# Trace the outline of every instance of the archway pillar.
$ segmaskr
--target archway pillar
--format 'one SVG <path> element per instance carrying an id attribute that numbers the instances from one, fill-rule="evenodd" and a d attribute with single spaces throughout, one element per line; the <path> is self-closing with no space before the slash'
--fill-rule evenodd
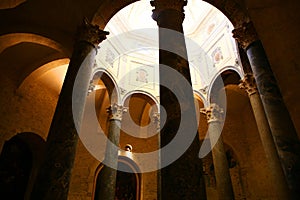
<path id="1" fill-rule="evenodd" d="M 297 196 L 297 192 L 300 187 L 300 163 L 299 140 L 294 126 L 289 113 L 284 102 L 270 65 L 261 42 L 252 23 L 253 22 L 247 22 L 240 27 L 233 30 L 233 37 L 235 38 L 245 51 L 249 60 L 261 99 L 264 110 L 267 118 L 276 147 L 289 187 L 293 190 L 293 195 Z"/>
<path id="2" fill-rule="evenodd" d="M 114 200 L 115 198 L 116 181 L 117 177 L 118 159 L 119 144 L 120 136 L 120 131 L 122 116 L 124 112 L 127 112 L 127 108 L 124 107 L 115 103 L 108 107 L 107 109 L 109 121 L 108 130 L 108 141 L 106 145 L 106 149 L 103 168 L 101 173 L 102 173 L 100 184 L 99 192 L 95 198 L 95 200 Z"/>
<path id="3" fill-rule="evenodd" d="M 41 166 L 32 192 L 31 199 L 53 200 L 54 199 L 67 200 L 71 174 L 75 157 L 76 149 L 78 138 L 77 129 L 80 129 L 83 113 L 85 103 L 95 57 L 99 43 L 106 39 L 107 32 L 100 30 L 98 26 L 91 24 L 85 20 L 83 24 L 77 29 L 77 36 L 73 52 L 61 91 L 53 118 L 47 138 L 46 145 L 45 159 Z M 77 91 L 78 96 L 73 96 L 73 89 Z M 81 78 L 76 78 L 80 69 L 81 73 Z M 73 88 L 76 80 L 77 82 L 77 87 Z"/>
<path id="4" fill-rule="evenodd" d="M 170 143 L 179 133 L 180 127 L 183 127 L 186 136 L 195 135 L 190 144 L 185 151 L 184 141 L 177 142 L 177 148 L 171 151 L 161 151 L 160 156 L 160 163 L 162 167 L 159 173 L 160 181 L 160 186 L 158 198 L 163 199 L 171 199 L 175 200 L 190 199 L 206 199 L 205 188 L 202 173 L 202 164 L 198 154 L 200 147 L 200 142 L 197 133 L 197 124 L 195 107 L 192 87 L 189 67 L 187 57 L 186 47 L 182 24 L 184 17 L 184 7 L 188 2 L 185 0 L 154 0 L 150 2 L 154 8 L 152 17 L 157 23 L 159 30 L 159 62 L 160 98 L 160 105 L 165 109 L 165 113 L 161 114 L 161 119 L 165 119 L 165 124 L 161 127 L 160 136 L 160 145 L 161 149 Z M 169 72 L 175 70 L 188 81 L 189 87 L 184 86 L 181 81 L 171 76 Z M 182 150 L 182 155 L 176 160 L 170 164 L 166 164 L 172 156 L 176 154 Z M 184 99 L 181 103 L 178 99 Z M 167 67 L 171 70 L 166 70 Z"/>
<path id="5" fill-rule="evenodd" d="M 289 199 L 289 190 L 279 158 L 274 141 L 272 135 L 264 110 L 260 97 L 258 93 L 254 78 L 252 74 L 246 74 L 242 80 L 239 86 L 241 89 L 245 89 L 249 97 L 253 112 L 256 122 L 261 140 L 269 166 L 271 175 L 274 182 L 273 186 L 275 190 L 274 192 L 277 193 L 277 197 L 280 199 Z"/>
<path id="6" fill-rule="evenodd" d="M 221 132 L 222 132 L 221 122 L 223 121 L 223 109 L 213 102 L 208 108 L 204 108 L 200 110 L 202 113 L 206 114 L 208 125 L 208 132 L 211 145 L 212 149 L 212 153 L 216 182 L 219 199 L 226 200 L 233 200 L 234 196 L 232 184 L 230 174 L 228 162 L 225 151 Z"/>

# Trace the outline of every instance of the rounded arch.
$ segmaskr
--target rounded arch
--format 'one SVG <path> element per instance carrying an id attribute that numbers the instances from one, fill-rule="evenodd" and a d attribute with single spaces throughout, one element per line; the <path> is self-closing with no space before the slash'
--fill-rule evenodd
<path id="1" fill-rule="evenodd" d="M 124 96 L 122 103 L 125 107 L 128 107 L 127 112 L 124 114 L 122 126 L 122 132 L 126 133 L 127 137 L 143 138 L 147 138 L 150 140 L 155 140 L 157 131 L 156 127 L 157 123 L 155 116 L 160 112 L 158 103 L 154 96 L 146 92 L 142 91 L 135 90 L 130 92 Z"/>
<path id="2" fill-rule="evenodd" d="M 92 19 L 92 23 L 98 24 L 100 28 L 104 28 L 111 18 L 118 12 L 125 7 L 135 2 L 140 1 L 138 0 L 131 0 L 127 1 L 119 0 L 117 1 L 112 2 L 110 1 L 103 1 L 103 3 L 99 6 Z M 104 9 L 107 12 L 103 12 Z M 150 5 L 150 2 L 149 3 Z"/>
<path id="3" fill-rule="evenodd" d="M 5 35 L 0 36 L 0 53 L 1 53 L 7 48 L 21 43 L 24 42 L 39 44 L 39 45 L 46 46 L 55 50 L 59 52 L 64 54 L 67 58 L 69 54 L 68 51 L 59 43 L 53 40 L 43 36 L 31 33 L 10 33 Z"/>
<path id="4" fill-rule="evenodd" d="M 148 92 L 141 90 L 134 90 L 132 91 L 131 91 L 125 94 L 122 99 L 122 105 L 124 105 L 126 101 L 130 96 L 137 95 L 143 95 L 148 102 L 152 105 L 156 104 L 155 105 L 157 106 L 157 110 L 159 106 L 159 102 L 157 98 L 152 94 Z"/>
<path id="5" fill-rule="evenodd" d="M 15 85 L 17 89 L 26 78 L 33 72 L 38 69 L 42 66 L 53 61 L 68 58 L 68 54 L 64 48 L 61 44 L 53 40 L 46 37 L 35 34 L 29 33 L 11 33 L 4 35 L 0 36 L 0 51 L 1 63 L 4 67 L 1 69 L 3 74 L 7 74 Z M 14 71 L 19 71 L 18 75 L 13 75 Z M 17 55 L 18 59 L 15 59 Z"/>
<path id="6" fill-rule="evenodd" d="M 223 140 L 223 144 L 225 151 L 228 151 L 228 149 L 231 153 L 233 158 L 237 160 L 238 161 L 240 160 L 239 155 L 235 152 L 239 152 L 229 143 L 231 142 L 224 140 L 224 137 Z M 202 138 L 204 139 L 200 139 L 200 144 L 204 143 L 205 140 L 209 140 L 209 138 Z M 211 156 L 211 152 L 210 154 L 207 154 L 204 158 L 208 156 Z"/>
<path id="7" fill-rule="evenodd" d="M 204 105 L 204 107 L 207 107 L 208 106 L 208 102 L 206 98 L 200 91 L 194 90 L 193 93 L 194 93 L 194 97 L 200 100 Z"/>
<path id="8" fill-rule="evenodd" d="M 12 198 L 21 198 L 28 199 L 32 190 L 39 166 L 43 159 L 44 158 L 45 142 L 43 138 L 36 134 L 31 132 L 23 132 L 15 135 L 6 141 L 1 152 L 0 160 L 1 180 L 1 186 L 4 186 L 2 181 L 7 181 L 6 177 L 10 179 L 14 176 L 13 180 L 8 181 L 6 186 L 1 188 L 2 189 L 6 190 L 1 192 L 4 196 L 4 193 L 8 194 Z"/>
<path id="9" fill-rule="evenodd" d="M 235 28 L 240 27 L 244 22 L 248 22 L 250 21 L 250 17 L 248 15 L 247 11 L 246 6 L 241 3 L 238 3 L 234 0 L 221 1 L 211 0 L 203 0 L 206 2 L 210 4 L 216 8 L 226 16 L 231 22 Z M 92 19 L 92 22 L 98 25 L 99 25 L 100 28 L 104 28 L 109 21 L 118 11 L 132 3 L 139 1 L 140 0 L 132 0 L 126 1 L 118 0 L 113 2 L 113 3 L 109 1 L 105 1 L 99 6 Z M 103 12 L 104 9 L 107 12 Z"/>
<path id="10" fill-rule="evenodd" d="M 135 193 L 135 198 L 132 198 L 137 200 L 141 198 L 141 194 L 142 194 L 141 190 L 142 182 L 142 176 L 140 172 L 140 168 L 138 166 L 133 160 L 126 156 L 121 156 L 121 154 L 118 158 L 118 167 L 116 184 L 116 195 L 118 195 L 117 189 L 121 187 L 117 185 L 122 183 L 120 179 L 124 178 L 121 176 L 126 174 L 128 178 L 128 174 L 129 176 L 134 177 Z M 99 184 L 101 177 L 101 172 L 104 166 L 101 162 L 100 164 L 95 171 L 94 184 L 93 195 L 93 199 L 95 199 L 96 194 L 99 189 Z M 131 169 L 122 170 L 123 167 Z"/>
<path id="11" fill-rule="evenodd" d="M 215 7 L 225 15 L 231 22 L 235 28 L 240 27 L 244 22 L 248 22 L 250 21 L 250 17 L 248 15 L 247 11 L 246 6 L 238 3 L 234 0 L 221 1 L 211 0 L 202 0 L 210 4 Z"/>
<path id="12" fill-rule="evenodd" d="M 34 81 L 45 73 L 50 70 L 52 70 L 63 65 L 65 65 L 69 63 L 70 59 L 68 58 L 61 58 L 63 59 L 58 59 L 47 63 L 43 65 L 34 71 L 25 78 L 18 87 L 17 90 L 19 92 L 31 82 Z"/>
<path id="13" fill-rule="evenodd" d="M 226 155 L 227 160 L 231 179 L 233 187 L 235 198 L 236 199 L 246 199 L 245 197 L 246 195 L 243 181 L 241 177 L 241 168 L 238 155 L 236 153 L 237 151 L 230 145 L 224 141 L 224 148 Z M 207 197 L 214 199 L 214 196 L 216 196 L 216 189 L 215 191 L 216 185 L 215 172 L 212 153 L 211 152 L 202 158 L 203 168 L 203 174 L 205 178 L 205 185 L 207 189 L 210 188 L 208 195 L 210 195 Z M 200 143 L 204 143 L 204 140 L 209 140 L 208 138 L 207 139 L 201 140 Z M 210 143 L 209 141 L 207 142 Z"/>
<path id="14" fill-rule="evenodd" d="M 25 0 L 4 0 L 0 2 L 0 9 L 9 9 L 14 8 L 24 3 L 25 2 L 27 1 Z"/>
<path id="15" fill-rule="evenodd" d="M 103 85 L 101 86 L 103 83 L 108 92 L 110 98 L 110 102 L 113 103 L 117 103 L 122 105 L 121 97 L 120 93 L 120 89 L 115 79 L 112 74 L 110 74 L 107 70 L 103 69 L 97 69 L 93 72 L 92 81 L 96 88 L 93 89 L 97 90 L 97 85 L 101 88 L 103 88 Z M 101 80 L 100 82 L 98 81 Z"/>
<path id="16" fill-rule="evenodd" d="M 238 68 L 231 66 L 227 66 L 219 70 L 219 72 L 215 74 L 213 78 L 212 78 L 208 88 L 208 91 L 207 98 L 210 103 L 213 91 L 216 91 L 224 87 L 228 84 L 238 84 L 238 81 L 241 79 L 243 72 L 238 69 Z M 225 82 L 225 77 L 229 75 L 233 75 L 235 79 Z M 232 81 L 234 82 L 231 82 Z"/>

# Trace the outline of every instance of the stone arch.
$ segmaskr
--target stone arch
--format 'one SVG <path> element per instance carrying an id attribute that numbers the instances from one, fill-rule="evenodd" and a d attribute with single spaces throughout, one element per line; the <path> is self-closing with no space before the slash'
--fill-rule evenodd
<path id="1" fill-rule="evenodd" d="M 82 120 L 82 127 L 81 129 L 86 131 L 81 131 L 84 138 L 81 138 L 83 141 L 88 143 L 91 142 L 91 138 L 96 137 L 92 140 L 96 140 L 97 135 L 89 134 L 85 134 L 89 132 L 92 126 L 97 130 L 103 133 L 103 134 L 107 133 L 108 123 L 108 117 L 107 108 L 115 103 L 119 105 L 121 101 L 120 96 L 119 89 L 115 80 L 111 75 L 111 74 L 106 71 L 101 69 L 98 69 L 94 71 L 91 79 L 84 111 L 84 116 Z"/>
<path id="2" fill-rule="evenodd" d="M 2 150 L 0 159 L 1 181 L 1 195 L 5 195 L 6 192 L 12 199 L 15 198 L 29 199 L 32 189 L 40 164 L 44 158 L 45 142 L 40 136 L 34 133 L 28 132 L 24 132 L 16 135 L 6 141 Z M 11 179 L 9 178 L 10 176 L 15 178 Z M 12 163 L 11 167 L 9 164 Z M 7 183 L 3 185 L 3 183 Z"/>
<path id="3" fill-rule="evenodd" d="M 30 82 L 34 81 L 40 77 L 41 76 L 48 71 L 69 63 L 69 58 L 61 58 L 63 59 L 58 59 L 47 63 L 43 65 L 34 71 L 24 79 L 20 85 L 18 87 L 17 92 L 22 92 L 22 91 Z"/>
<path id="4" fill-rule="evenodd" d="M 241 167 L 239 161 L 240 160 L 238 155 L 236 154 L 236 150 L 230 145 L 228 143 L 224 142 L 224 147 L 226 154 L 227 159 L 231 178 L 232 183 L 235 197 L 236 200 L 239 200 L 246 199 L 246 194 L 243 181 L 241 177 Z M 211 152 L 205 156 L 202 160 L 203 164 L 203 174 L 204 172 L 205 183 L 208 199 L 213 199 L 217 197 L 216 182 L 215 176 L 214 173 L 214 168 L 212 154 Z M 200 141 L 203 143 L 204 139 Z M 208 140 L 210 139 L 206 139 L 204 140 Z"/>
<path id="5" fill-rule="evenodd" d="M 26 0 L 5 0 L 1 1 L 0 5 L 0 9 L 11 9 L 16 7 L 26 2 Z"/>
<path id="6" fill-rule="evenodd" d="M 63 53 L 67 58 L 68 52 L 62 45 L 55 41 L 49 38 L 39 35 L 31 33 L 10 33 L 5 35 L 0 36 L 0 53 L 1 53 L 7 48 L 18 44 L 24 42 L 40 44 L 40 45 L 49 47 L 50 48 L 54 49 L 59 52 Z"/>
<path id="7" fill-rule="evenodd" d="M 208 106 L 208 103 L 206 97 L 200 92 L 196 90 L 193 91 L 194 95 L 194 99 L 195 98 L 202 102 L 204 106 L 204 107 Z"/>
<path id="8" fill-rule="evenodd" d="M 205 100 L 203 100 L 204 97 L 201 98 L 201 97 L 197 91 L 194 91 L 195 106 L 196 110 L 196 114 L 198 126 L 198 131 L 199 139 L 202 140 L 206 137 L 207 129 L 208 129 L 206 115 L 204 115 L 200 113 L 200 109 L 205 108 L 207 108 L 209 106 L 209 102 L 208 102 Z"/>
<path id="9" fill-rule="evenodd" d="M 113 2 L 109 1 L 105 1 L 100 5 L 98 9 L 95 13 L 92 19 L 92 23 L 98 24 L 100 28 L 104 28 L 111 18 L 118 12 L 123 8 L 130 4 L 135 2 L 139 0 L 128 0 L 124 1 L 120 0 L 121 1 L 115 1 Z M 106 10 L 105 14 L 104 12 L 103 14 L 103 10 Z"/>
<path id="10" fill-rule="evenodd" d="M 4 67 L 2 73 L 7 75 L 18 89 L 24 80 L 34 71 L 47 64 L 57 60 L 68 58 L 68 54 L 62 45 L 55 41 L 46 37 L 30 33 L 12 33 L 0 36 L 0 55 L 3 63 L 0 64 L 5 65 L 9 65 L 9 67 Z M 20 69 L 18 75 L 11 75 L 13 69 Z M 16 60 L 15 55 L 20 55 Z"/>
<path id="11" fill-rule="evenodd" d="M 130 133 L 139 133 L 136 136 L 143 138 L 148 138 L 156 134 L 156 123 L 154 118 L 154 114 L 159 113 L 159 105 L 156 98 L 152 94 L 142 91 L 135 90 L 127 94 L 123 98 L 122 105 L 128 108 L 128 112 L 124 114 L 122 126 L 122 131 L 130 135 Z"/>
<path id="12" fill-rule="evenodd" d="M 103 83 L 108 92 L 110 98 L 110 102 L 113 103 L 115 103 L 122 104 L 121 100 L 120 89 L 113 75 L 112 75 L 107 71 L 104 69 L 96 69 L 93 74 L 92 83 L 97 85 L 102 84 L 103 87 Z M 97 89 L 96 87 L 95 89 Z"/>
<path id="13" fill-rule="evenodd" d="M 211 0 L 203 0 L 206 2 L 217 8 L 220 11 L 229 19 L 235 28 L 240 27 L 244 22 L 248 22 L 250 20 L 245 6 L 237 3 L 235 0 L 227 0 L 223 1 Z"/>
<path id="14" fill-rule="evenodd" d="M 245 22 L 249 22 L 250 20 L 245 6 L 241 4 L 239 4 L 234 0 L 219 1 L 215 0 L 203 0 L 206 2 L 217 8 L 219 10 L 229 19 L 234 26 L 236 28 L 241 26 Z M 109 1 L 105 1 L 100 5 L 98 9 L 95 13 L 92 19 L 92 22 L 99 25 L 102 28 L 106 27 L 105 26 L 112 17 L 119 11 L 123 8 L 130 4 L 139 1 L 137 0 L 129 0 L 125 1 L 115 1 L 113 2 Z M 104 13 L 103 10 L 107 10 Z"/>
<path id="15" fill-rule="evenodd" d="M 122 104 L 124 104 L 127 99 L 128 98 L 133 95 L 137 94 L 144 95 L 146 99 L 150 102 L 153 102 L 150 104 L 154 104 L 158 106 L 159 104 L 158 100 L 150 93 L 145 91 L 139 90 L 134 90 L 132 91 L 131 91 L 125 95 L 124 96 L 122 99 Z"/>
<path id="16" fill-rule="evenodd" d="M 121 154 L 118 158 L 118 167 L 116 184 L 116 195 L 121 195 L 120 193 L 122 192 L 118 191 L 117 190 L 118 188 L 122 188 L 122 185 L 126 185 L 131 183 L 131 188 L 132 190 L 134 185 L 135 187 L 135 194 L 133 198 L 131 199 L 135 199 L 137 200 L 141 198 L 141 192 L 142 178 L 139 167 L 138 166 L 132 159 L 126 156 L 122 155 Z M 97 168 L 95 173 L 94 184 L 93 195 L 93 199 L 95 198 L 98 188 L 100 184 L 101 178 L 101 171 L 103 168 L 103 164 L 101 163 Z M 124 171 L 121 171 L 123 167 L 128 168 Z M 125 181 L 124 180 L 125 178 L 126 183 L 122 183 L 121 180 Z M 121 177 L 124 176 L 126 177 Z M 132 183 L 133 182 L 134 182 L 136 183 Z"/>
<path id="17" fill-rule="evenodd" d="M 224 94 L 221 90 L 221 94 L 219 94 L 220 90 L 224 89 L 226 85 L 233 84 L 238 84 L 242 76 L 242 72 L 240 71 L 235 67 L 229 66 L 225 66 L 227 67 L 222 68 L 212 79 L 209 85 L 208 92 L 208 100 L 209 102 L 216 101 L 212 98 L 217 98 L 222 101 L 224 100 L 226 94 Z"/>

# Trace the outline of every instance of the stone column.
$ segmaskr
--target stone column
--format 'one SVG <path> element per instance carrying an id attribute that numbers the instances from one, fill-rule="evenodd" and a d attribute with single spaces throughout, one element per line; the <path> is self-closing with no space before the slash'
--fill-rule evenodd
<path id="1" fill-rule="evenodd" d="M 221 136 L 222 128 L 220 123 L 223 121 L 223 110 L 217 104 L 211 103 L 210 107 L 199 110 L 203 113 L 206 114 L 208 123 L 208 130 L 209 138 L 211 143 L 214 168 L 216 180 L 217 190 L 219 199 L 226 200 L 234 200 L 234 195 L 231 180 L 228 162 L 225 151 L 223 143 L 222 134 Z"/>
<path id="2" fill-rule="evenodd" d="M 160 96 L 160 103 L 164 108 L 166 112 L 166 116 L 159 116 L 166 119 L 165 124 L 161 127 L 160 136 L 160 143 L 162 148 L 172 142 L 176 135 L 186 134 L 186 138 L 193 137 L 191 144 L 185 151 L 185 141 L 176 141 L 177 147 L 170 152 L 161 151 L 161 157 L 160 162 L 163 167 L 171 157 L 179 152 L 184 154 L 180 158 L 160 170 L 161 184 L 160 195 L 162 199 L 171 199 L 175 200 L 190 199 L 206 199 L 205 188 L 202 179 L 202 164 L 198 154 L 200 148 L 200 144 L 197 133 L 197 125 L 195 107 L 188 62 L 186 59 L 187 55 L 182 23 L 184 19 L 184 12 L 183 8 L 188 2 L 184 0 L 155 0 L 150 2 L 154 8 L 152 18 L 157 22 L 159 29 L 159 52 Z M 176 78 L 168 73 L 175 69 L 181 77 L 188 81 L 188 87 L 178 78 Z M 184 133 L 179 132 L 183 126 Z M 171 70 L 166 70 L 167 67 Z"/>
<path id="3" fill-rule="evenodd" d="M 127 111 L 127 109 L 120 105 L 116 104 L 112 104 L 107 110 L 109 114 L 109 122 L 108 135 L 108 139 L 111 143 L 107 143 L 104 161 L 104 165 L 101 172 L 102 175 L 100 181 L 100 188 L 95 189 L 99 191 L 96 195 L 95 200 L 115 200 L 115 193 L 117 173 L 118 161 L 118 155 L 120 135 L 120 130 L 122 117 L 123 113 Z"/>
<path id="4" fill-rule="evenodd" d="M 162 199 L 161 194 L 161 172 L 162 171 L 158 170 L 157 171 L 157 199 L 160 200 Z M 160 113 L 156 112 L 153 115 L 153 120 L 156 126 L 156 130 L 159 135 L 160 133 L 159 134 L 160 130 Z M 158 147 L 160 147 L 161 146 L 160 141 L 160 135 L 158 138 Z M 161 156 L 159 151 L 158 154 L 158 158 L 162 157 Z M 160 166 L 160 162 L 158 162 L 158 167 L 159 169 L 161 168 Z"/>
<path id="5" fill-rule="evenodd" d="M 286 177 L 290 188 L 297 199 L 296 194 L 300 187 L 300 163 L 299 140 L 294 126 L 288 111 L 283 100 L 283 98 L 272 71 L 263 47 L 261 42 L 258 38 L 256 31 L 252 23 L 251 22 L 245 23 L 240 27 L 233 30 L 233 36 L 245 50 L 250 63 L 257 86 L 266 115 L 281 162 Z"/>
<path id="6" fill-rule="evenodd" d="M 78 29 L 77 36 L 73 52 L 67 72 L 61 91 L 50 129 L 48 135 L 46 143 L 46 152 L 44 156 L 44 160 L 41 166 L 32 192 L 31 199 L 36 200 L 36 199 L 51 200 L 56 199 L 63 200 L 67 200 L 71 173 L 73 166 L 78 138 L 76 127 L 80 128 L 81 120 L 86 98 L 93 65 L 98 46 L 99 43 L 105 39 L 108 32 L 100 30 L 98 26 L 92 25 L 86 21 Z M 73 88 L 81 95 L 74 96 L 72 101 L 72 96 Z M 82 74 L 80 81 L 76 76 L 80 69 Z M 75 80 L 78 82 L 77 87 L 74 88 Z M 74 100 L 73 104 L 75 108 L 72 112 L 72 102 Z"/>
<path id="7" fill-rule="evenodd" d="M 280 199 L 289 199 L 289 190 L 279 158 L 273 138 L 264 110 L 259 94 L 258 94 L 254 78 L 252 74 L 246 74 L 244 78 L 239 86 L 246 91 L 249 97 L 253 112 L 255 118 L 259 133 L 265 153 L 267 159 L 269 164 L 270 169 L 270 173 L 275 184 L 273 186 L 275 190 L 274 192 L 277 193 L 277 197 Z"/>

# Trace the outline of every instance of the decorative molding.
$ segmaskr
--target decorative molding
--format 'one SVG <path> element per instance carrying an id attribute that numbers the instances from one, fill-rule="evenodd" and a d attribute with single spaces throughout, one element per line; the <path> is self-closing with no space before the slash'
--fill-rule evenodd
<path id="1" fill-rule="evenodd" d="M 240 84 L 239 85 L 240 88 L 245 90 L 248 94 L 248 96 L 250 96 L 256 93 L 257 93 L 257 88 L 254 77 L 252 74 L 248 73 L 249 74 L 245 74 L 244 78 L 242 79 Z"/>
<path id="2" fill-rule="evenodd" d="M 154 20 L 157 20 L 157 18 L 162 11 L 167 10 L 175 10 L 179 12 L 184 13 L 184 11 L 183 7 L 187 5 L 187 0 L 153 0 L 151 1 L 150 2 L 151 6 L 156 8 L 153 11 L 153 16 L 152 16 Z"/>
<path id="3" fill-rule="evenodd" d="M 122 87 L 119 87 L 120 91 L 121 94 L 123 95 L 128 91 Z"/>
<path id="4" fill-rule="evenodd" d="M 89 84 L 88 91 L 87 95 L 88 95 L 94 91 L 96 86 L 95 85 L 93 82 L 93 80 L 91 80 Z"/>
<path id="5" fill-rule="evenodd" d="M 212 103 L 208 108 L 204 108 L 200 109 L 200 112 L 206 115 L 208 123 L 215 122 L 220 122 L 224 120 L 224 110 L 217 105 L 218 104 Z"/>
<path id="6" fill-rule="evenodd" d="M 88 43 L 92 45 L 96 48 L 102 41 L 106 39 L 106 35 L 110 34 L 109 33 L 109 32 L 101 30 L 98 25 L 93 25 L 85 18 L 83 23 L 80 27 L 79 25 L 76 36 L 76 40 L 79 41 L 83 41 Z"/>
<path id="7" fill-rule="evenodd" d="M 253 23 L 250 21 L 251 22 L 243 23 L 241 27 L 237 28 L 232 31 L 233 35 L 233 39 L 234 37 L 242 47 L 244 49 L 246 49 L 249 45 L 258 40 L 259 40 L 258 36 L 254 27 Z"/>
<path id="8" fill-rule="evenodd" d="M 128 111 L 128 108 L 126 107 L 124 107 L 115 103 L 113 104 L 106 109 L 108 114 L 109 114 L 108 118 L 110 119 L 108 120 L 116 120 L 121 121 L 122 119 L 123 112 L 124 113 Z"/>

